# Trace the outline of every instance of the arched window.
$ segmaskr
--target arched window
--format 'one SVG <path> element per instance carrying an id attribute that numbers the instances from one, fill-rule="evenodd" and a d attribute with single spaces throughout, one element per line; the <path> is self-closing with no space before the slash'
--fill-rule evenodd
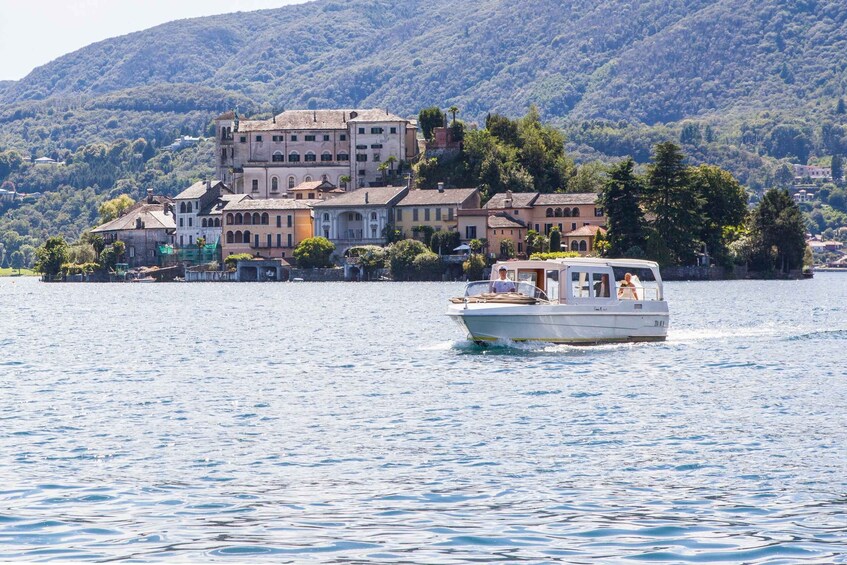
<path id="1" fill-rule="evenodd" d="M 330 217 L 329 213 L 324 213 L 323 216 L 323 220 L 324 222 L 328 222 L 330 221 Z"/>
<path id="2" fill-rule="evenodd" d="M 263 213 L 261 217 L 261 221 L 262 225 L 269 225 L 269 215 L 266 211 L 265 213 Z"/>
<path id="3" fill-rule="evenodd" d="M 273 192 L 277 192 L 279 188 L 279 184 L 278 179 L 277 177 L 272 177 L 271 186 L 271 191 Z"/>
<path id="4" fill-rule="evenodd" d="M 180 213 L 186 213 L 186 204 L 185 202 L 181 202 L 180 205 Z"/>
<path id="5" fill-rule="evenodd" d="M 562 217 L 562 209 L 560 208 L 556 208 L 554 213 L 555 217 Z"/>
<path id="6" fill-rule="evenodd" d="M 242 214 L 240 213 L 236 213 L 235 216 L 234 220 L 234 224 L 239 225 L 241 225 L 243 222 Z"/>
<path id="7" fill-rule="evenodd" d="M 579 209 L 577 208 L 573 208 L 572 211 L 572 217 L 579 217 L 580 215 Z"/>
<path id="8" fill-rule="evenodd" d="M 228 225 L 232 225 L 234 222 L 234 217 L 232 213 L 228 213 L 226 217 L 226 222 Z"/>
<path id="9" fill-rule="evenodd" d="M 554 216 L 554 212 L 552 208 L 547 208 L 546 213 L 546 217 L 552 217 Z"/>
<path id="10" fill-rule="evenodd" d="M 228 231 L 226 236 L 226 240 L 228 244 L 230 244 L 234 243 L 234 235 L 232 231 Z"/>
<path id="11" fill-rule="evenodd" d="M 288 179 L 288 188 L 291 189 L 295 187 L 295 177 L 293 176 L 289 176 Z"/>
<path id="12" fill-rule="evenodd" d="M 250 231 L 245 231 L 243 235 L 243 243 L 248 244 L 252 243 L 251 242 L 251 235 Z"/>
<path id="13" fill-rule="evenodd" d="M 237 243 L 242 243 L 242 232 L 238 229 L 234 234 L 234 242 Z"/>
<path id="14" fill-rule="evenodd" d="M 315 162 L 316 160 L 316 154 L 310 151 L 305 154 L 305 161 L 308 162 Z"/>
<path id="15" fill-rule="evenodd" d="M 289 154 L 288 158 L 289 162 L 300 162 L 300 156 L 298 152 L 294 151 Z"/>
<path id="16" fill-rule="evenodd" d="M 261 223 L 261 217 L 259 213 L 255 212 L 252 217 L 252 223 L 255 225 L 260 225 Z"/>
<path id="17" fill-rule="evenodd" d="M 581 240 L 579 243 L 579 250 L 582 251 L 587 251 L 587 243 L 585 240 Z"/>
<path id="18" fill-rule="evenodd" d="M 312 182 L 312 177 L 307 175 L 304 179 L 303 183 L 304 182 Z"/>
<path id="19" fill-rule="evenodd" d="M 248 225 L 252 223 L 251 220 L 251 214 L 247 213 L 245 213 L 243 218 L 244 222 L 244 224 Z"/>
<path id="20" fill-rule="evenodd" d="M 192 208 L 192 204 L 193 203 L 189 202 L 187 204 L 187 213 L 192 213 L 193 209 Z"/>
<path id="21" fill-rule="evenodd" d="M 375 212 L 371 212 L 370 217 L 371 221 L 377 221 L 377 213 Z"/>
<path id="22" fill-rule="evenodd" d="M 571 216 L 571 212 L 569 208 L 565 208 L 563 212 L 563 216 L 565 217 L 569 217 Z"/>
<path id="23" fill-rule="evenodd" d="M 272 162 L 284 162 L 284 156 L 281 151 L 277 151 L 273 153 L 272 158 Z"/>
<path id="24" fill-rule="evenodd" d="M 219 218 L 215 218 L 214 221 L 214 227 L 220 227 L 220 220 Z"/>
<path id="25" fill-rule="evenodd" d="M 328 162 L 332 161 L 332 155 L 329 151 L 324 151 L 321 156 L 321 161 L 324 162 Z"/>
<path id="26" fill-rule="evenodd" d="M 572 241 L 571 244 L 571 250 L 573 251 L 577 251 L 579 250 L 579 246 L 577 241 Z"/>
<path id="27" fill-rule="evenodd" d="M 207 225 L 207 220 L 204 218 L 203 218 L 201 223 L 203 228 L 209 227 Z"/>
<path id="28" fill-rule="evenodd" d="M 342 152 L 338 154 L 337 159 L 339 161 L 349 161 L 349 154 L 345 152 Z"/>

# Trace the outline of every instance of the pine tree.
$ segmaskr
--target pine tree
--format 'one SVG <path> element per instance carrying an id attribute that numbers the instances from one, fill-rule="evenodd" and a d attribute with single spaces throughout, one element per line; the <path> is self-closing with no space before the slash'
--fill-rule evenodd
<path id="1" fill-rule="evenodd" d="M 693 260 L 699 244 L 697 235 L 700 231 L 702 220 L 701 208 L 702 200 L 691 186 L 687 167 L 683 163 L 685 157 L 678 146 L 670 141 L 655 145 L 652 163 L 648 166 L 647 181 L 645 188 L 645 202 L 648 211 L 654 215 L 653 227 L 657 235 L 670 252 L 672 261 L 678 264 L 690 264 Z"/>
<path id="2" fill-rule="evenodd" d="M 609 244 L 609 257 L 620 257 L 626 254 L 628 250 L 636 246 L 643 248 L 644 244 L 644 215 L 639 204 L 643 190 L 643 183 L 634 173 L 635 164 L 632 158 L 628 158 L 617 165 L 609 171 L 608 179 L 600 195 L 600 202 L 607 217 L 607 232 L 606 239 Z"/>
<path id="3" fill-rule="evenodd" d="M 832 156 L 831 167 L 831 172 L 832 178 L 836 183 L 840 183 L 843 178 L 844 174 L 843 163 L 843 158 L 840 154 L 836 154 Z"/>
<path id="4" fill-rule="evenodd" d="M 802 268 L 804 252 L 806 247 L 805 238 L 806 226 L 802 213 L 787 191 L 780 189 L 771 189 L 765 193 L 759 205 L 753 214 L 753 225 L 754 239 L 759 242 L 758 256 L 769 263 L 761 266 L 777 269 L 782 272 Z"/>

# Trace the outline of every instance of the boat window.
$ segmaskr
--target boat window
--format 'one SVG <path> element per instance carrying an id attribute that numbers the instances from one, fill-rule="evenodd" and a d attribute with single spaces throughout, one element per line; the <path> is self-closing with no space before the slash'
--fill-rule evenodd
<path id="1" fill-rule="evenodd" d="M 621 267 L 617 266 L 613 268 L 615 280 L 616 291 L 619 297 L 625 299 L 649 300 L 661 300 L 661 292 L 659 283 L 656 279 L 652 270 L 648 268 L 640 267 Z M 630 281 L 634 286 L 629 289 L 621 286 L 622 281 L 624 281 L 627 273 L 630 274 Z"/>
<path id="2" fill-rule="evenodd" d="M 584 271 L 579 271 L 573 270 L 571 273 L 571 297 L 578 299 L 592 298 L 591 289 L 589 278 L 589 273 Z"/>
<path id="3" fill-rule="evenodd" d="M 555 302 L 559 302 L 559 269 L 555 270 L 546 270 L 546 284 L 547 294 L 550 301 Z"/>
<path id="4" fill-rule="evenodd" d="M 546 287 L 544 277 L 544 269 L 520 269 L 518 272 L 518 282 L 526 282 L 533 285 L 546 292 Z"/>
<path id="5" fill-rule="evenodd" d="M 611 285 L 610 278 L 608 273 L 600 273 L 596 272 L 592 274 L 592 285 L 593 293 L 595 298 L 611 298 Z"/>

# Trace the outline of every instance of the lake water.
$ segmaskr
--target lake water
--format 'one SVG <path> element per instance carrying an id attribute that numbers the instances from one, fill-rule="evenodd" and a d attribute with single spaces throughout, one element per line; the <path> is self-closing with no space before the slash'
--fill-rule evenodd
<path id="1" fill-rule="evenodd" d="M 578 563 L 638 561 L 760 563 L 847 562 L 847 273 L 822 273 L 808 281 L 747 281 L 665 284 L 672 320 L 666 343 L 585 347 L 551 346 L 475 347 L 444 314 L 447 298 L 460 292 L 462 285 L 426 283 L 106 284 L 44 284 L 32 279 L 0 279 L 0 560 L 275 561 L 454 563 L 511 560 Z"/>

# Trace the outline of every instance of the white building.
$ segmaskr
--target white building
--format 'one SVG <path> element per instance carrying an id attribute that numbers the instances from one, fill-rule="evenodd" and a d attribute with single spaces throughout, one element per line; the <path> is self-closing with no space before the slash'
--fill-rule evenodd
<path id="1" fill-rule="evenodd" d="M 384 185 L 386 177 L 397 173 L 417 155 L 416 123 L 379 109 L 296 110 L 285 111 L 267 120 L 240 120 L 235 112 L 227 112 L 216 119 L 216 161 L 218 177 L 233 188 L 233 192 L 250 194 L 254 198 L 279 198 L 301 183 L 327 180 L 337 186 L 347 188 Z M 386 171 L 379 170 L 382 163 L 389 163 Z"/>
<path id="2" fill-rule="evenodd" d="M 219 241 L 222 232 L 221 212 L 224 206 L 230 201 L 244 199 L 247 195 L 234 195 L 230 189 L 223 183 L 219 181 L 213 183 L 207 180 L 197 182 L 186 189 L 174 198 L 173 204 L 175 216 L 176 230 L 174 242 L 178 248 L 185 248 L 194 247 L 198 238 L 202 236 L 208 245 Z"/>

